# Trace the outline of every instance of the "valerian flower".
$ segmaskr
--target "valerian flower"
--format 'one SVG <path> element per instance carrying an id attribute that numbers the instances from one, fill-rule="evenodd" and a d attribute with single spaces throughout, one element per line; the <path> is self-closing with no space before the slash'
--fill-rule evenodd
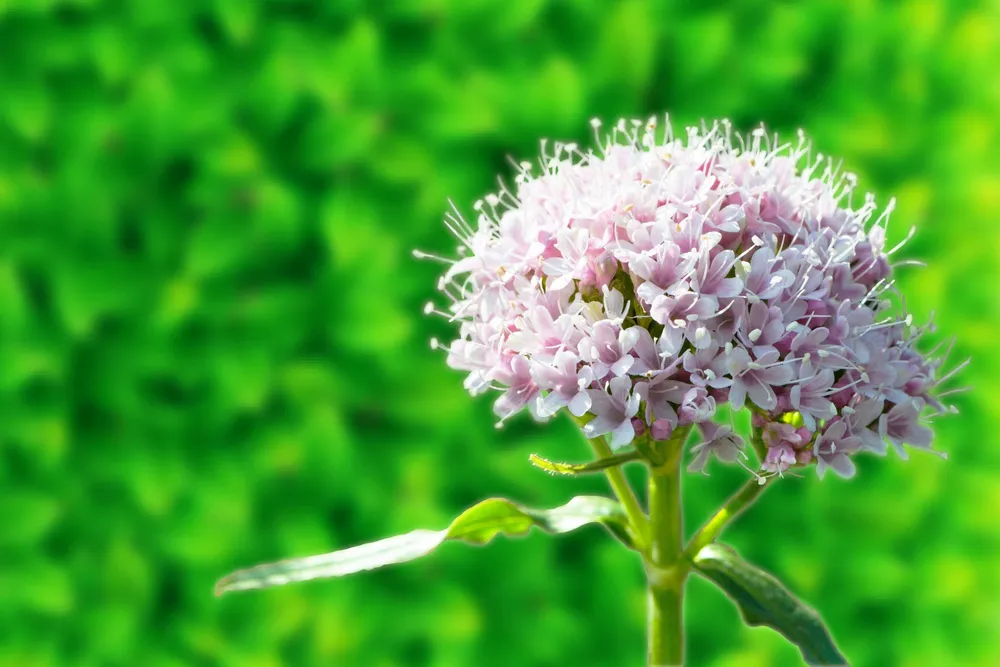
<path id="1" fill-rule="evenodd" d="M 848 433 L 846 422 L 838 419 L 830 422 L 816 440 L 813 450 L 813 453 L 817 460 L 817 475 L 822 478 L 827 468 L 831 468 L 842 477 L 848 478 L 854 475 L 855 465 L 850 456 L 861 448 L 861 439 Z"/>
<path id="2" fill-rule="evenodd" d="M 887 440 L 903 455 L 903 445 L 930 450 L 932 433 L 925 420 L 951 410 L 941 402 L 939 387 L 954 373 L 940 374 L 942 359 L 926 357 L 916 350 L 919 337 L 930 327 L 915 327 L 896 296 L 885 232 L 892 203 L 878 216 L 871 195 L 852 205 L 855 176 L 837 171 L 832 160 L 813 157 L 801 132 L 797 142 L 780 144 L 760 129 L 747 136 L 735 135 L 726 121 L 688 129 L 683 138 L 651 121 L 620 121 L 609 133 L 597 135 L 597 151 L 558 142 L 543 152 L 540 171 L 523 162 L 512 184 L 476 203 L 474 225 L 455 215 L 447 222 L 462 244 L 439 287 L 448 301 L 446 316 L 460 323 L 458 339 L 445 346 L 451 366 L 470 373 L 465 385 L 475 394 L 492 387 L 503 391 L 495 410 L 503 421 L 525 407 L 539 420 L 565 410 L 580 418 L 587 437 L 608 436 L 614 448 L 626 446 L 638 434 L 660 440 L 682 426 L 697 425 L 705 439 L 696 448 L 694 469 L 701 470 L 711 454 L 732 462 L 742 453 L 742 440 L 712 422 L 718 406 L 750 407 L 763 434 L 762 471 L 770 475 L 815 462 L 820 476 L 829 468 L 846 477 L 854 473 L 857 452 L 885 453 Z"/>
<path id="3" fill-rule="evenodd" d="M 703 440 L 691 449 L 695 457 L 687 469 L 692 472 L 702 472 L 710 456 L 713 455 L 722 461 L 731 463 L 735 461 L 741 456 L 746 456 L 743 452 L 745 444 L 742 438 L 732 430 L 730 425 L 721 425 L 711 421 L 701 422 L 700 427 Z"/>
<path id="4" fill-rule="evenodd" d="M 599 459 L 582 464 L 556 463 L 533 454 L 532 463 L 551 473 L 572 475 L 604 471 L 618 500 L 583 495 L 553 510 L 533 510 L 494 497 L 461 514 L 446 530 L 421 530 L 328 554 L 241 570 L 220 581 L 219 593 L 354 573 L 426 555 L 447 539 L 482 543 L 501 533 L 522 534 L 532 525 L 554 534 L 597 522 L 641 556 L 649 584 L 649 665 L 684 664 L 682 604 L 684 580 L 692 568 L 727 591 L 745 613 L 794 640 L 809 664 L 848 664 L 817 617 L 776 582 L 718 541 L 721 531 L 755 499 L 769 479 L 812 465 L 820 479 L 830 470 L 845 479 L 855 474 L 857 453 L 886 454 L 889 442 L 905 459 L 907 446 L 933 452 L 930 418 L 949 411 L 940 388 L 963 367 L 940 373 L 945 358 L 919 352 L 919 339 L 931 327 L 915 327 L 894 287 L 885 230 L 891 205 L 873 221 L 874 198 L 853 206 L 854 178 L 812 154 L 801 133 L 796 144 L 780 144 L 760 129 L 747 136 L 734 135 L 726 121 L 688 130 L 682 140 L 653 121 L 620 121 L 595 151 L 583 152 L 574 144 L 543 146 L 540 172 L 523 162 L 513 184 L 476 202 L 474 225 L 455 214 L 446 221 L 461 243 L 457 260 L 433 257 L 451 265 L 438 284 L 448 306 L 427 305 L 426 312 L 443 315 L 458 326 L 457 338 L 444 346 L 450 366 L 468 373 L 464 384 L 471 393 L 501 392 L 493 406 L 500 423 L 525 410 L 540 421 L 568 411 Z M 744 467 L 753 475 L 684 545 L 679 538 L 683 515 L 679 480 L 685 453 L 690 454 L 689 472 L 703 472 L 711 459 Z M 638 459 L 650 465 L 646 512 L 621 466 Z M 733 412 L 749 411 L 752 447 L 732 427 Z M 701 436 L 687 453 L 685 440 L 693 431 Z M 758 461 L 755 469 L 746 463 L 750 448 Z"/>
<path id="5" fill-rule="evenodd" d="M 584 426 L 583 431 L 590 438 L 610 433 L 610 444 L 613 449 L 621 447 L 632 440 L 635 430 L 631 422 L 639 410 L 639 396 L 633 392 L 633 386 L 629 378 L 617 377 L 608 383 L 607 388 L 588 390 L 592 403 L 592 410 L 597 417 Z"/>

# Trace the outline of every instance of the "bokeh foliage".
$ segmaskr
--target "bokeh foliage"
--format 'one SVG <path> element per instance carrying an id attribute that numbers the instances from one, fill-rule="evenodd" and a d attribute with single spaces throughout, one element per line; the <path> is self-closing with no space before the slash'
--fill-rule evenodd
<path id="1" fill-rule="evenodd" d="M 447 324 L 421 316 L 440 267 L 412 260 L 411 247 L 450 253 L 454 245 L 439 222 L 450 196 L 464 211 L 508 169 L 506 157 L 532 158 L 540 136 L 588 141 L 590 117 L 670 112 L 678 125 L 725 115 L 745 129 L 761 121 L 784 133 L 805 127 L 820 150 L 843 157 L 865 190 L 900 198 L 889 235 L 899 241 L 913 223 L 921 232 L 901 254 L 929 261 L 929 269 L 906 269 L 899 282 L 919 320 L 936 308 L 940 331 L 959 335 L 954 359 L 974 355 L 960 416 L 940 421 L 938 443 L 952 458 L 865 459 L 856 481 L 789 479 L 774 486 L 730 534 L 730 542 L 820 609 L 845 653 L 858 665 L 993 665 L 1000 661 L 1000 465 L 997 333 L 1000 322 L 1000 5 L 984 2 L 834 0 L 714 2 L 519 0 L 206 0 L 192 1 L 6 0 L 0 11 L 0 666 L 278 667 L 284 665 L 636 665 L 643 661 L 645 604 L 640 564 L 596 528 L 556 539 L 538 535 L 476 549 L 450 544 L 425 561 L 345 580 L 213 599 L 213 580 L 233 568 L 285 556 L 318 553 L 419 527 L 442 528 L 459 510 L 485 497 L 504 494 L 534 506 L 559 506 L 575 493 L 604 493 L 602 481 L 554 479 L 528 467 L 529 452 L 567 461 L 586 457 L 568 422 L 540 428 L 523 418 L 495 431 L 487 399 L 471 400 L 426 339 L 450 334 Z M 733 605 L 706 584 L 694 582 L 687 605 L 694 665 L 798 665 L 797 651 L 767 629 L 742 629 Z M 738 469 L 687 480 L 689 528 L 701 520 L 741 479 Z"/>

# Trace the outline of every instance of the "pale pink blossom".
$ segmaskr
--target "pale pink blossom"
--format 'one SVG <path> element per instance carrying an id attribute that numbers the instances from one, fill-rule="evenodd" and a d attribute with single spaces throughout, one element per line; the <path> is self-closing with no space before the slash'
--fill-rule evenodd
<path id="1" fill-rule="evenodd" d="M 649 122 L 620 121 L 589 152 L 569 144 L 545 144 L 539 170 L 525 162 L 509 185 L 475 203 L 473 222 L 451 213 L 446 222 L 461 243 L 456 260 L 419 253 L 450 265 L 439 283 L 443 304 L 427 307 L 458 325 L 456 341 L 434 344 L 447 351 L 448 365 L 467 373 L 465 384 L 471 393 L 500 390 L 494 409 L 502 422 L 524 408 L 540 420 L 564 411 L 584 420 L 587 437 L 605 437 L 618 449 L 638 436 L 664 439 L 688 424 L 697 425 L 705 439 L 696 448 L 696 470 L 712 455 L 732 463 L 742 454 L 742 439 L 713 421 L 717 408 L 727 402 L 734 411 L 749 406 L 763 438 L 762 472 L 772 475 L 815 462 L 820 476 L 828 469 L 850 477 L 857 452 L 885 453 L 887 441 L 904 454 L 903 446 L 931 449 L 928 415 L 947 412 L 941 389 L 956 371 L 942 373 L 943 357 L 925 357 L 917 349 L 924 331 L 889 297 L 893 282 L 885 239 L 889 208 L 877 216 L 873 197 L 851 197 L 856 179 L 811 156 L 809 142 L 778 143 L 761 129 L 737 138 L 726 121 L 689 129 L 680 137 Z"/>

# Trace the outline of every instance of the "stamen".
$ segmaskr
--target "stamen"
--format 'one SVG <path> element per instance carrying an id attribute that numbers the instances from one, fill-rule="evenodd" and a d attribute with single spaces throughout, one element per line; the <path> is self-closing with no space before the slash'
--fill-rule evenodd
<path id="1" fill-rule="evenodd" d="M 908 232 L 906 237 L 895 246 L 884 254 L 889 257 L 903 247 L 906 243 L 912 239 L 916 232 L 916 227 L 912 225 Z"/>
<path id="2" fill-rule="evenodd" d="M 416 249 L 411 252 L 413 256 L 418 259 L 428 259 L 451 265 L 455 264 L 457 260 L 443 257 L 441 256 L 429 253 Z"/>
<path id="3" fill-rule="evenodd" d="M 970 357 L 958 365 L 935 382 L 932 387 L 938 386 L 946 382 L 957 374 L 971 363 L 971 357 Z"/>

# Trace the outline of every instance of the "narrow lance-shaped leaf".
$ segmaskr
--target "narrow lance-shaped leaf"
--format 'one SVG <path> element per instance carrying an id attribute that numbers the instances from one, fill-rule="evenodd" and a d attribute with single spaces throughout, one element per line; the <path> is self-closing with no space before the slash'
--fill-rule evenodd
<path id="1" fill-rule="evenodd" d="M 533 453 L 529 455 L 529 461 L 535 466 L 551 474 L 572 476 L 583 474 L 598 472 L 642 458 L 640 452 L 634 450 L 582 464 L 575 464 L 551 461 Z"/>
<path id="2" fill-rule="evenodd" d="M 466 510 L 444 531 L 416 530 L 409 533 L 323 555 L 281 561 L 237 571 L 219 580 L 215 589 L 217 595 L 232 591 L 264 588 L 302 581 L 343 576 L 412 560 L 428 554 L 445 541 L 456 540 L 478 545 L 486 544 L 498 534 L 524 535 L 534 526 L 550 534 L 566 533 L 590 523 L 601 524 L 627 545 L 631 546 L 627 518 L 617 501 L 607 498 L 581 495 L 563 506 L 549 510 L 534 510 L 522 507 L 506 499 L 488 499 Z"/>
<path id="3" fill-rule="evenodd" d="M 736 604 L 747 624 L 769 626 L 798 646 L 807 664 L 821 666 L 843 666 L 849 664 L 836 647 L 830 634 L 817 613 L 798 599 L 773 576 L 746 562 L 731 548 L 717 544 L 711 544 L 701 549 L 694 560 L 695 570 L 720 587 Z"/>

